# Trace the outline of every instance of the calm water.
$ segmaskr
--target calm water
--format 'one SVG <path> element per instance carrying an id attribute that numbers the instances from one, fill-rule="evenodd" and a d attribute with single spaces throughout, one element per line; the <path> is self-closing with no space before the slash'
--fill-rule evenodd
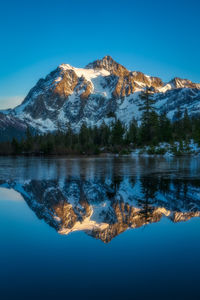
<path id="1" fill-rule="evenodd" d="M 200 158 L 115 158 L 102 158 L 0 158 L 0 299 L 144 299 L 199 299 L 200 237 Z"/>

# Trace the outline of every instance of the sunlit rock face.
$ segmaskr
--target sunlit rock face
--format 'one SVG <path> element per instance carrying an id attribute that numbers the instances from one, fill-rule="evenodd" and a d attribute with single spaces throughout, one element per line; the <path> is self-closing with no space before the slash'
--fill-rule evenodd
<path id="1" fill-rule="evenodd" d="M 66 123 L 70 124 L 74 131 L 79 131 L 82 124 L 84 123 L 88 126 L 100 126 L 103 122 L 109 125 L 114 120 L 113 114 L 127 126 L 129 125 L 133 118 L 140 121 L 142 112 L 140 108 L 141 104 L 140 94 L 148 87 L 152 89 L 152 94 L 155 100 L 155 106 L 158 112 L 166 112 L 169 118 L 173 120 L 178 107 L 183 114 L 187 107 L 190 116 L 196 115 L 200 113 L 199 105 L 200 97 L 200 84 L 194 83 L 187 79 L 175 78 L 165 84 L 159 77 L 149 76 L 139 71 L 131 71 L 126 68 L 114 60 L 110 56 L 106 56 L 89 64 L 84 68 L 77 68 L 67 64 L 62 64 L 44 78 L 38 81 L 25 98 L 22 104 L 13 109 L 8 110 L 4 112 L 6 114 L 28 124 L 37 130 L 43 132 L 54 131 L 58 129 L 62 130 L 66 129 Z"/>
<path id="2" fill-rule="evenodd" d="M 111 178 L 108 177 L 99 179 L 75 178 L 68 178 L 60 180 L 32 180 L 19 182 L 13 181 L 1 181 L 0 186 L 13 189 L 19 192 L 36 215 L 58 231 L 61 234 L 68 234 L 75 231 L 83 231 L 93 237 L 101 240 L 106 243 L 110 242 L 113 238 L 130 228 L 137 228 L 152 223 L 159 222 L 164 216 L 173 222 L 186 221 L 194 217 L 200 217 L 200 180 L 180 180 L 157 178 L 142 178 L 138 179 L 129 177 L 115 177 Z"/>

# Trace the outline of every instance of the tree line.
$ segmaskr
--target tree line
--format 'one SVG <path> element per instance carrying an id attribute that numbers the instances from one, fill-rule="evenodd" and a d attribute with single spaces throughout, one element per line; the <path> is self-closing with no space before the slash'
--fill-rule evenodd
<path id="1" fill-rule="evenodd" d="M 102 152 L 106 152 L 128 154 L 132 149 L 147 146 L 155 146 L 162 142 L 173 144 L 175 141 L 188 143 L 192 139 L 200 145 L 200 117 L 194 117 L 190 118 L 186 108 L 183 115 L 179 107 L 177 110 L 172 121 L 169 120 L 166 113 L 158 114 L 155 108 L 155 104 L 152 95 L 151 91 L 149 88 L 141 94 L 141 104 L 140 109 L 142 113 L 140 124 L 134 119 L 127 128 L 120 120 L 115 117 L 115 121 L 109 126 L 103 122 L 100 127 L 95 126 L 92 128 L 82 124 L 79 132 L 74 132 L 70 126 L 70 124 L 66 124 L 66 131 L 57 130 L 55 133 L 36 134 L 32 134 L 29 127 L 26 132 L 26 137 L 20 140 L 14 139 L 11 141 L 0 143 L 0 155 L 18 155 L 22 154 L 55 155 L 80 154 L 98 154 Z"/>

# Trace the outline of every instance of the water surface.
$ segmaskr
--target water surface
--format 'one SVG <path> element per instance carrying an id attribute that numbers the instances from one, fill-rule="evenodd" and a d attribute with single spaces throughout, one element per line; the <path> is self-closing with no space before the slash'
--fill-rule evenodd
<path id="1" fill-rule="evenodd" d="M 200 158 L 194 158 L 128 157 L 86 158 L 55 158 L 0 158 L 0 292 L 3 299 L 147 299 L 199 299 L 198 291 L 200 259 Z"/>

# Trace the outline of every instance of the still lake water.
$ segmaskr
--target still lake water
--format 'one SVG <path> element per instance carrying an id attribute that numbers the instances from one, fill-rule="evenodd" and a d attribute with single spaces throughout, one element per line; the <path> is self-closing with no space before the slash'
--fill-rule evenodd
<path id="1" fill-rule="evenodd" d="M 200 265 L 200 158 L 170 158 L 124 157 L 120 158 L 109 157 L 105 158 L 0 158 L 0 299 L 151 299 L 199 299 Z"/>

